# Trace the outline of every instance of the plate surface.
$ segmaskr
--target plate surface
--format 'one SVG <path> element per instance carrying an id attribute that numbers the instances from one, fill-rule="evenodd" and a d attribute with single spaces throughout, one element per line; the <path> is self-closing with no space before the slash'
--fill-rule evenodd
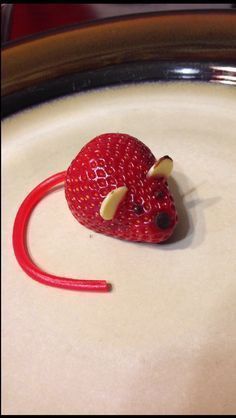
<path id="1" fill-rule="evenodd" d="M 3 308 L 4 318 L 3 341 L 3 377 L 5 381 L 3 392 L 4 414 L 196 414 L 200 413 L 217 414 L 236 413 L 235 389 L 236 381 L 234 370 L 236 366 L 235 310 L 236 182 L 236 99 L 236 87 L 203 83 L 177 82 L 173 83 L 147 83 L 109 88 L 71 95 L 39 106 L 5 119 L 2 126 L 3 146 Z M 137 137 L 147 144 L 157 157 L 168 153 L 174 160 L 174 171 L 169 185 L 175 197 L 180 218 L 179 226 L 170 242 L 162 245 L 148 245 L 125 242 L 95 233 L 81 226 L 70 213 L 61 189 L 40 203 L 33 213 L 29 230 L 29 243 L 32 256 L 38 264 L 50 272 L 84 278 L 109 280 L 113 285 L 113 291 L 108 294 L 76 293 L 49 288 L 36 283 L 24 274 L 15 260 L 11 243 L 12 224 L 19 205 L 29 191 L 44 178 L 67 167 L 80 149 L 89 140 L 102 132 L 125 132 Z"/>

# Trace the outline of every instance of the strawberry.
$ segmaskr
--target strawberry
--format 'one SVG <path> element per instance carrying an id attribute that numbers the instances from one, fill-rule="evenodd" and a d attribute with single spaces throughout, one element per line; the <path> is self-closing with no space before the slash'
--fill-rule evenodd
<path id="1" fill-rule="evenodd" d="M 147 146 L 137 139 L 127 134 L 113 134 L 101 134 L 84 146 L 67 170 L 53 175 L 42 182 L 31 191 L 22 203 L 16 215 L 13 230 L 13 246 L 16 258 L 24 271 L 35 280 L 49 286 L 73 290 L 108 292 L 111 288 L 110 284 L 103 280 L 90 280 L 65 278 L 47 273 L 38 267 L 30 257 L 27 245 L 27 228 L 30 216 L 34 208 L 43 197 L 58 184 L 63 182 L 68 205 L 76 219 L 85 226 L 97 232 L 126 240 L 159 243 L 169 238 L 172 233 L 177 222 L 177 216 L 173 200 L 168 188 L 167 178 L 172 169 L 173 163 L 170 157 L 165 156 L 157 161 Z"/>
<path id="2" fill-rule="evenodd" d="M 166 156 L 157 161 L 150 149 L 139 140 L 127 134 L 113 133 L 107 133 L 96 137 L 85 145 L 72 162 L 67 171 L 65 185 L 65 194 L 70 209 L 75 218 L 84 226 L 97 232 L 125 240 L 158 243 L 168 239 L 172 234 L 177 222 L 177 215 L 173 199 L 168 189 L 167 177 L 172 167 L 172 160 Z"/>

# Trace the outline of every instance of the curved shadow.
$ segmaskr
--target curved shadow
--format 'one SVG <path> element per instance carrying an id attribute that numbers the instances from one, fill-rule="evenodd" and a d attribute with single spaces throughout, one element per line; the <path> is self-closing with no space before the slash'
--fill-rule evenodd
<path id="1" fill-rule="evenodd" d="M 188 236 L 192 236 L 194 229 L 194 224 L 191 215 L 190 211 L 187 211 L 186 206 L 184 200 L 185 195 L 181 192 L 180 187 L 177 182 L 174 178 L 170 177 L 168 181 L 170 191 L 174 199 L 176 208 L 178 215 L 179 219 L 175 229 L 171 237 L 166 241 L 161 244 L 163 245 L 167 245 L 175 243 L 184 240 Z M 188 246 L 190 243 L 188 241 Z"/>
<path id="2" fill-rule="evenodd" d="M 205 209 L 214 205 L 220 201 L 222 197 L 218 196 L 211 197 L 204 199 L 199 199 L 198 192 L 205 182 L 196 185 L 192 185 L 187 177 L 182 173 L 176 172 L 175 175 L 176 181 L 171 177 L 168 182 L 169 183 L 169 187 L 175 201 L 176 207 L 179 217 L 178 223 L 171 237 L 166 241 L 161 244 L 161 248 L 165 250 L 182 249 L 189 247 L 190 245 L 194 248 L 200 245 L 204 240 L 206 233 L 206 229 L 204 211 Z M 191 200 L 187 199 L 191 194 Z"/>

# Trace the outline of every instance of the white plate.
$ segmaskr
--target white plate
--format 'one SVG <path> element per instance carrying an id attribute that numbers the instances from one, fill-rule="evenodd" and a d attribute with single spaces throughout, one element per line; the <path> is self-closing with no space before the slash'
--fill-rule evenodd
<path id="1" fill-rule="evenodd" d="M 3 149 L 3 313 L 4 317 L 3 342 L 3 410 L 5 414 L 229 414 L 236 412 L 236 335 L 235 331 L 236 309 L 235 305 L 236 239 L 236 92 L 235 87 L 196 83 L 146 83 L 94 91 L 54 101 L 15 115 L 2 124 Z M 125 132 L 137 137 L 147 144 L 157 157 L 168 154 L 174 159 L 174 169 L 170 185 L 176 199 L 180 222 L 171 242 L 161 245 L 150 245 L 130 243 L 97 234 L 81 226 L 69 212 L 62 189 L 42 200 L 33 213 L 29 230 L 29 244 L 32 256 L 39 265 L 51 273 L 72 277 L 107 280 L 113 284 L 113 292 L 106 294 L 80 293 L 46 287 L 32 280 L 21 270 L 14 257 L 11 241 L 12 228 L 17 209 L 28 192 L 41 181 L 52 174 L 67 168 L 71 161 L 87 141 L 103 132 Z"/>

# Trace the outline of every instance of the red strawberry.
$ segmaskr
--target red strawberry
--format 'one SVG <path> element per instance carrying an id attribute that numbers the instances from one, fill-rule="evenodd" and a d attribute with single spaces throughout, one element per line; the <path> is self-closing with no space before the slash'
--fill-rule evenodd
<path id="1" fill-rule="evenodd" d="M 70 209 L 77 220 L 85 226 L 97 232 L 127 240 L 157 243 L 168 239 L 171 235 L 177 222 L 177 216 L 173 199 L 169 191 L 166 177 L 162 172 L 158 173 L 160 161 L 173 162 L 169 157 L 163 157 L 158 163 L 149 148 L 139 140 L 127 134 L 111 133 L 98 136 L 85 145 L 70 165 L 67 171 L 65 187 L 66 198 Z M 104 218 L 102 208 L 107 205 L 108 195 L 110 200 L 109 204 L 114 206 L 112 218 Z M 117 189 L 122 191 L 121 197 L 116 193 Z"/>
<path id="2" fill-rule="evenodd" d="M 13 246 L 16 257 L 23 270 L 34 279 L 45 285 L 74 290 L 108 291 L 112 288 L 105 280 L 77 280 L 56 276 L 43 271 L 30 258 L 26 239 L 28 222 L 32 211 L 36 205 L 50 190 L 61 182 L 65 183 L 65 192 L 69 207 L 76 218 L 82 224 L 98 232 L 127 240 L 157 243 L 165 240 L 170 237 L 177 222 L 177 216 L 173 200 L 169 192 L 166 179 L 172 168 L 172 160 L 166 156 L 157 161 L 149 149 L 140 140 L 125 134 L 105 134 L 95 138 L 83 147 L 66 172 L 57 173 L 42 182 L 32 190 L 22 203 L 16 215 L 13 231 Z"/>

